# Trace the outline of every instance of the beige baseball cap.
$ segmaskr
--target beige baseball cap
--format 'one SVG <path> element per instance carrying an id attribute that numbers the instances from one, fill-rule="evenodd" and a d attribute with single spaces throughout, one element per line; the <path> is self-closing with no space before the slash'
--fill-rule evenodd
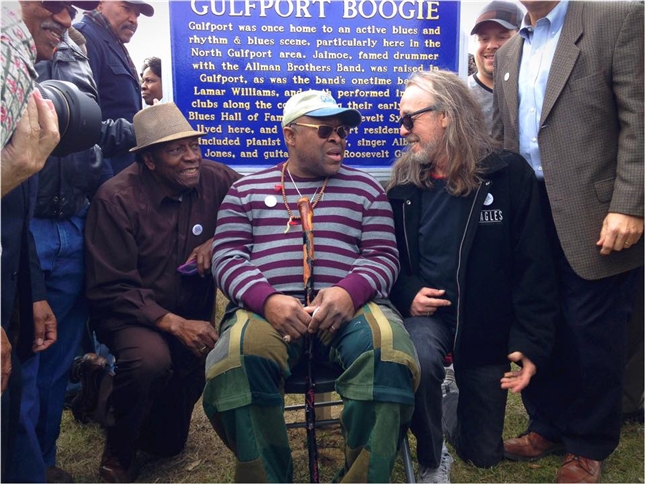
<path id="1" fill-rule="evenodd" d="M 356 127 L 361 123 L 362 117 L 359 111 L 339 106 L 334 98 L 328 93 L 324 91 L 314 90 L 307 90 L 294 95 L 285 103 L 282 120 L 282 126 L 285 127 L 300 117 L 305 115 L 313 117 L 341 116 L 343 124 L 350 127 Z"/>

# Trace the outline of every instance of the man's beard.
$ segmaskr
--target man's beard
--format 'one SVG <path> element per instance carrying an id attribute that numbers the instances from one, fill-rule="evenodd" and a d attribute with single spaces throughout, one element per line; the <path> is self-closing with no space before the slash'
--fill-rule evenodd
<path id="1" fill-rule="evenodd" d="M 427 165 L 432 166 L 433 164 L 438 146 L 438 141 L 435 140 L 424 143 L 423 145 L 417 142 L 419 149 L 414 152 L 409 147 L 408 155 L 410 161 L 422 165 Z"/>

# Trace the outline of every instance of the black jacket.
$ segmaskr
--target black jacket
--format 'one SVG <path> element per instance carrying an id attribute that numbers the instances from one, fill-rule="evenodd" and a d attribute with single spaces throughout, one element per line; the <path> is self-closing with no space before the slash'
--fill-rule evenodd
<path id="1" fill-rule="evenodd" d="M 34 216 L 38 218 L 48 218 L 67 219 L 79 212 L 87 203 L 100 184 L 112 176 L 111 166 L 103 161 L 103 154 L 108 157 L 113 153 L 125 152 L 136 144 L 133 128 L 131 123 L 123 119 L 103 121 L 101 145 L 63 157 L 50 156 L 39 175 L 39 184 Z M 72 82 L 84 93 L 96 100 L 97 92 L 88 59 L 66 34 L 65 41 L 60 43 L 52 60 L 39 62 L 36 66 L 39 74 L 38 81 L 42 82 L 49 79 L 54 79 Z"/>
<path id="2" fill-rule="evenodd" d="M 558 308 L 555 274 L 541 214 L 537 182 L 531 168 L 521 156 L 507 151 L 501 151 L 488 156 L 481 163 L 485 170 L 482 182 L 476 192 L 468 196 L 472 201 L 462 245 L 459 252 L 457 322 L 454 353 L 456 364 L 497 364 L 507 362 L 507 354 L 519 350 L 539 367 L 545 364 L 552 348 Z M 419 276 L 419 228 L 422 190 L 411 185 L 393 187 L 388 194 L 393 207 L 397 240 L 401 261 L 401 272 L 390 297 L 404 317 L 408 317 L 412 300 L 422 287 L 427 286 Z"/>

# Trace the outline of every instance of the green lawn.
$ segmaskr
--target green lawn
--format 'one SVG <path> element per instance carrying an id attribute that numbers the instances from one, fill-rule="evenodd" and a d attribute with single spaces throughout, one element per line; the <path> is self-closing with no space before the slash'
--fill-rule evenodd
<path id="1" fill-rule="evenodd" d="M 185 451 L 177 457 L 169 459 L 156 459 L 141 452 L 138 459 L 142 469 L 137 482 L 161 482 L 165 483 L 184 482 L 231 482 L 233 478 L 233 463 L 231 453 L 226 449 L 212 429 L 202 410 L 200 401 L 195 408 L 190 434 Z M 82 425 L 75 422 L 70 412 L 66 410 L 58 447 L 58 465 L 72 473 L 77 482 L 99 482 L 98 467 L 104 441 L 101 429 L 95 425 Z M 562 457 L 551 456 L 535 463 L 518 463 L 506 461 L 491 469 L 478 469 L 456 459 L 452 469 L 452 482 L 490 483 L 495 482 L 553 482 Z M 603 482 L 619 482 L 623 483 L 644 482 L 644 428 L 642 424 L 629 423 L 624 426 L 619 447 L 607 460 L 603 475 Z M 330 482 L 342 462 L 342 438 L 338 429 L 330 428 L 318 431 L 321 476 L 323 481 Z M 307 457 L 305 431 L 301 429 L 292 429 L 290 434 L 295 466 L 295 482 L 308 482 Z M 514 436 L 525 428 L 527 419 L 519 396 L 510 395 L 507 412 L 505 437 Z M 405 482 L 402 464 L 399 458 L 393 477 L 393 482 Z M 411 444 L 414 456 L 416 443 L 412 437 Z"/>

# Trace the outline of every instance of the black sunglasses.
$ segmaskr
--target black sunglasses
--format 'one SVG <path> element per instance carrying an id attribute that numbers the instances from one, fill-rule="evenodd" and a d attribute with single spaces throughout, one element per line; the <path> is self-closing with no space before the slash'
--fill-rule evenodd
<path id="1" fill-rule="evenodd" d="M 431 106 L 405 115 L 400 117 L 398 121 L 399 125 L 404 127 L 407 131 L 411 131 L 414 126 L 414 121 L 413 116 L 417 116 L 426 112 L 434 111 L 438 108 L 435 106 Z"/>
<path id="2" fill-rule="evenodd" d="M 57 14 L 65 9 L 68 11 L 71 21 L 75 18 L 77 13 L 76 9 L 68 2 L 60 1 L 41 1 L 41 6 L 53 14 Z"/>
<path id="3" fill-rule="evenodd" d="M 319 125 L 300 123 L 290 123 L 290 125 L 304 126 L 317 129 L 317 133 L 319 138 L 324 139 L 328 139 L 334 131 L 338 134 L 339 138 L 344 139 L 348 136 L 350 128 L 347 126 L 339 126 L 335 128 L 329 125 L 325 125 L 323 124 Z"/>

